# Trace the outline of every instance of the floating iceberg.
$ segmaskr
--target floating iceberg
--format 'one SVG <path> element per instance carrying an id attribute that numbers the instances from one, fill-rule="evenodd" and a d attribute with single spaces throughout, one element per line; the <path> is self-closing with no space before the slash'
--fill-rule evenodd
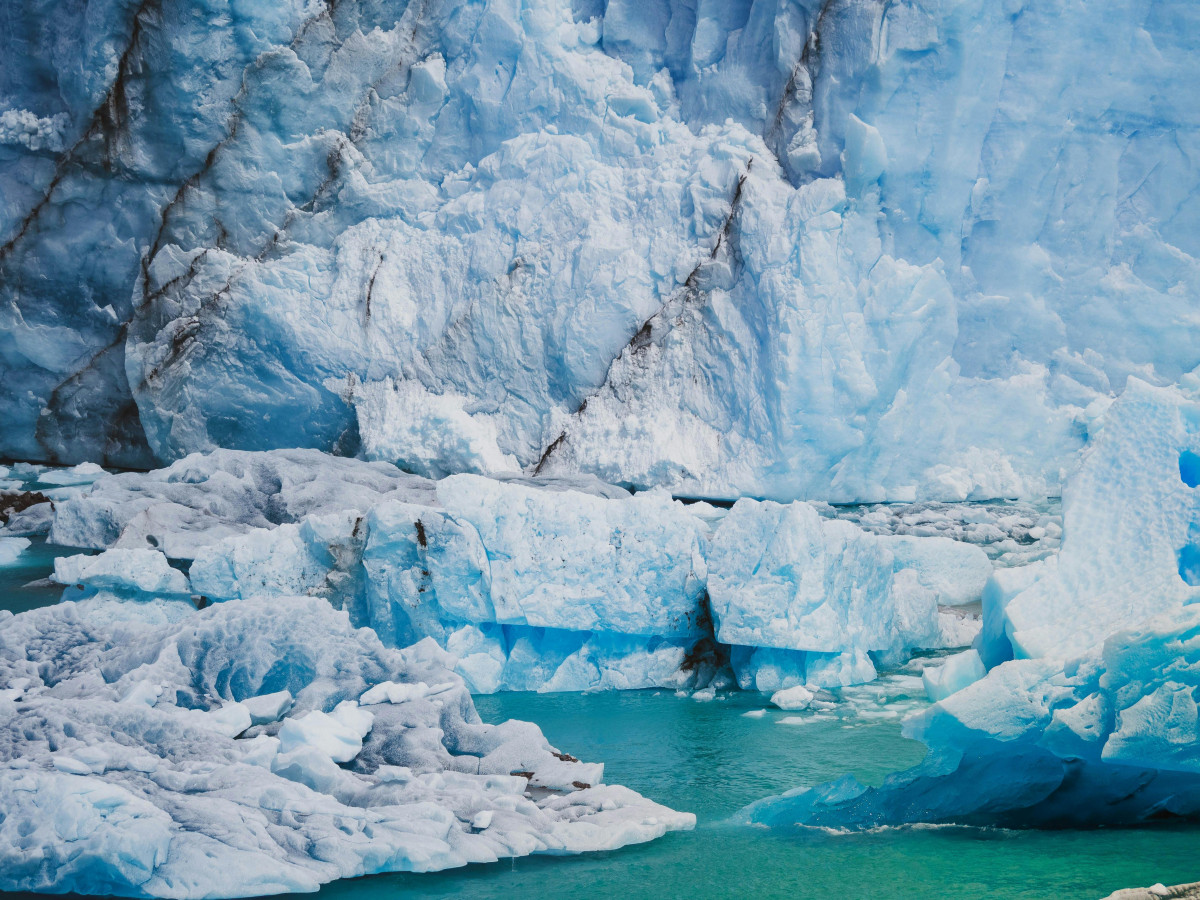
<path id="1" fill-rule="evenodd" d="M 196 611 L 187 601 L 125 600 L 101 594 L 16 616 L 0 611 L 0 718 L 4 750 L 0 757 L 0 888 L 5 890 L 78 891 L 181 898 L 309 891 L 332 879 L 386 871 L 427 871 L 536 853 L 568 853 L 612 849 L 693 825 L 694 817 L 659 806 L 626 789 L 602 784 L 602 766 L 579 762 L 549 746 L 535 725 L 517 722 L 482 724 L 450 658 L 428 641 L 402 651 L 388 649 L 321 598 L 287 597 L 241 600 Z"/>
<path id="2" fill-rule="evenodd" d="M 1200 455 L 1200 383 L 1189 377 L 1190 389 L 1156 388 L 1132 378 L 1064 492 L 1064 538 L 1060 555 L 1024 568 L 998 570 L 984 594 L 985 629 L 977 647 L 925 671 L 926 687 L 941 701 L 907 722 L 907 732 L 929 745 L 929 755 L 919 767 L 892 776 L 880 788 L 865 788 L 850 779 L 760 802 L 747 810 L 744 818 L 758 823 L 864 827 L 912 822 L 1024 825 L 1100 825 L 1200 814 L 1200 742 L 1196 696 L 1200 689 L 1200 592 L 1192 569 L 1193 549 L 1200 537 Z"/>

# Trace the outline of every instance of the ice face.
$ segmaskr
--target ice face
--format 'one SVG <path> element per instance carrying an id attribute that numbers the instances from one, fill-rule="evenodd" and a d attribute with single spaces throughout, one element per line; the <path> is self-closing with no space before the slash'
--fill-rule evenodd
<path id="1" fill-rule="evenodd" d="M 1187 389 L 1154 387 L 1134 379 L 1110 411 L 1064 493 L 1063 546 L 1059 554 L 1024 567 L 997 569 L 983 593 L 984 629 L 976 646 L 924 671 L 925 689 L 939 702 L 907 723 L 908 732 L 931 748 L 922 765 L 891 777 L 880 788 L 865 788 L 850 779 L 754 805 L 744 816 L 759 823 L 862 827 L 918 821 L 1013 825 L 1090 825 L 1138 822 L 1175 815 L 1200 816 L 1200 760 L 1197 749 L 1197 659 L 1200 655 L 1200 610 L 1190 550 L 1200 529 L 1194 459 L 1200 444 L 1200 404 L 1195 376 L 1186 377 Z"/>
<path id="2" fill-rule="evenodd" d="M 529 723 L 481 724 L 461 679 L 450 671 L 451 660 L 428 641 L 404 651 L 386 649 L 371 632 L 355 629 L 323 599 L 298 597 L 241 600 L 181 614 L 167 610 L 172 601 L 123 602 L 99 596 L 14 616 L 0 611 L 0 718 L 5 737 L 0 755 L 0 791 L 6 816 L 0 824 L 0 888 L 6 890 L 97 891 L 134 896 L 202 897 L 309 891 L 334 878 L 388 871 L 426 871 L 535 853 L 611 849 L 692 825 L 695 817 L 670 811 L 624 788 L 602 784 L 602 768 L 556 752 Z"/>
<path id="3" fill-rule="evenodd" d="M 1193 396 L 1175 389 L 1157 388 L 1133 378 L 1113 407 L 1064 495 L 1064 544 L 1055 566 L 1004 604 L 1001 614 L 1005 633 L 1017 657 L 1061 655 L 1091 647 L 1117 628 L 1131 627 L 1157 612 L 1177 607 L 1200 596 L 1194 561 L 1200 514 L 1190 462 L 1200 444 L 1200 407 Z"/>
<path id="4" fill-rule="evenodd" d="M 847 521 L 821 517 L 814 507 L 799 501 L 789 505 L 740 499 L 718 525 L 710 543 L 708 588 L 719 641 L 744 647 L 775 648 L 788 654 L 738 653 L 732 660 L 742 685 L 774 690 L 794 683 L 830 686 L 873 680 L 876 671 L 871 658 L 892 665 L 914 648 L 935 648 L 966 643 L 944 632 L 941 608 L 977 601 L 993 566 L 981 549 L 944 538 L 870 534 Z"/>
<path id="5" fill-rule="evenodd" d="M 447 513 L 473 526 L 487 554 L 493 622 L 540 627 L 682 638 L 697 635 L 696 609 L 709 575 L 701 548 L 706 528 L 665 492 L 652 492 L 617 501 L 570 492 L 548 492 L 465 475 L 453 476 L 438 483 L 437 498 Z"/>
<path id="6" fill-rule="evenodd" d="M 199 449 L 303 446 L 390 461 L 427 476 L 537 469 L 701 496 L 852 501 L 1033 497 L 1054 493 L 1099 412 L 1131 373 L 1169 383 L 1194 366 L 1197 221 L 1185 199 L 1196 185 L 1195 8 L 1185 0 L 1126 3 L 1097 12 L 1057 0 L 1022 7 L 984 2 L 692 4 L 539 0 L 516 8 L 477 3 L 214 4 L 206 17 L 181 0 L 139 7 L 111 0 L 80 6 L 42 0 L 5 13 L 3 94 L 11 107 L 0 111 L 0 292 L 0 456 L 135 465 L 169 461 Z M 1125 63 L 1098 71 L 1089 62 L 1117 54 Z"/>
<path id="7" fill-rule="evenodd" d="M 17 561 L 25 550 L 32 544 L 28 539 L 21 537 L 2 537 L 0 541 L 0 566 L 6 566 L 11 565 Z"/>

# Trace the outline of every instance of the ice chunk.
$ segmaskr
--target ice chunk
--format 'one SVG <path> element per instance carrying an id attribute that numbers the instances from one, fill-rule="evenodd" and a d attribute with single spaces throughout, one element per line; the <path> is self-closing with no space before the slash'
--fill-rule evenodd
<path id="1" fill-rule="evenodd" d="M 253 724 L 258 725 L 276 721 L 280 719 L 291 707 L 294 699 L 289 691 L 284 690 L 246 698 L 240 703 L 249 712 Z"/>
<path id="2" fill-rule="evenodd" d="M 94 463 L 85 462 L 67 469 L 55 469 L 44 472 L 38 475 L 37 480 L 46 485 L 79 485 L 92 483 L 99 477 L 106 474 L 102 467 Z"/>
<path id="3" fill-rule="evenodd" d="M 930 699 L 936 701 L 941 700 L 979 680 L 987 674 L 978 652 L 972 648 L 947 658 L 940 666 L 927 666 L 922 673 L 923 684 Z"/>
<path id="4" fill-rule="evenodd" d="M 319 711 L 311 711 L 303 716 L 286 720 L 278 735 L 281 742 L 280 752 L 286 754 L 305 747 L 312 747 L 339 764 L 353 759 L 362 750 L 362 739 L 369 730 L 372 719 L 369 713 L 363 712 L 366 717 L 365 722 L 358 720 L 343 721 L 346 716 L 328 715 Z"/>
<path id="5" fill-rule="evenodd" d="M 228 737 L 236 737 L 252 725 L 252 717 L 247 707 L 238 702 L 224 704 L 217 709 L 202 713 L 197 713 L 204 718 L 204 727 L 211 728 Z"/>
<path id="6" fill-rule="evenodd" d="M 464 475 L 450 477 L 437 484 L 438 499 L 449 514 L 471 523 L 487 551 L 491 601 L 496 622 L 581 631 L 595 629 L 618 633 L 678 637 L 697 634 L 698 599 L 705 586 L 708 571 L 701 550 L 703 526 L 665 493 L 653 492 L 624 500 L 607 500 L 582 493 L 545 491 Z"/>
<path id="7" fill-rule="evenodd" d="M 356 509 L 332 514 L 307 516 L 298 524 L 286 524 L 273 528 L 258 528 L 211 543 L 197 550 L 189 573 L 194 591 L 210 599 L 224 600 L 256 595 L 320 594 L 324 596 L 339 596 L 353 579 L 350 570 L 358 563 L 366 533 L 362 515 Z"/>
<path id="8" fill-rule="evenodd" d="M 1195 493 L 1181 473 L 1180 459 L 1193 445 L 1200 446 L 1200 402 L 1178 390 L 1154 387 L 1131 377 L 1126 390 L 1108 411 L 1101 429 L 1064 494 L 1064 541 L 1057 565 L 1039 571 L 1039 578 L 1010 597 L 999 586 L 991 595 L 991 606 L 1003 608 L 984 611 L 999 621 L 1017 656 L 1069 655 L 1090 648 L 1112 632 L 1199 597 L 1186 565 L 1200 522 Z M 987 633 L 994 644 L 997 624 Z"/>
<path id="9" fill-rule="evenodd" d="M 16 562 L 27 548 L 31 547 L 31 541 L 22 537 L 0 537 L 0 566 L 9 566 Z"/>
<path id="10" fill-rule="evenodd" d="M 529 854 L 611 849 L 695 824 L 693 816 L 673 812 L 620 787 L 601 785 L 602 769 L 556 752 L 530 723 L 482 724 L 448 657 L 428 641 L 403 651 L 390 650 L 320 598 L 257 598 L 214 605 L 175 623 L 154 611 L 164 600 L 126 604 L 144 615 L 117 619 L 99 596 L 8 617 L 0 631 L 0 684 L 23 682 L 20 706 L 6 699 L 0 729 L 13 752 L 0 767 L 0 889 L 66 892 L 94 887 L 101 871 L 106 891 L 132 896 L 205 897 L 314 889 L 328 880 L 383 871 L 426 871 Z M 387 694 L 414 684 L 434 685 L 400 702 L 363 708 L 357 701 L 379 684 Z M 282 716 L 279 735 L 234 739 L 255 717 Z"/>
<path id="11" fill-rule="evenodd" d="M 876 676 L 876 670 L 869 656 L 860 649 L 838 653 L 816 653 L 810 652 L 806 654 L 806 680 L 808 684 L 820 687 L 831 687 L 860 684 L 874 680 Z"/>
<path id="12" fill-rule="evenodd" d="M 188 576 L 171 567 L 163 554 L 153 549 L 114 549 L 92 556 L 81 554 L 55 558 L 53 579 L 62 584 L 80 584 L 92 588 L 116 591 L 131 591 L 149 594 L 184 594 L 190 591 Z"/>
<path id="13" fill-rule="evenodd" d="M 813 699 L 813 693 L 800 685 L 775 692 L 770 699 L 771 703 L 783 710 L 802 710 L 807 708 Z"/>
<path id="14" fill-rule="evenodd" d="M 847 522 L 822 518 L 811 505 L 799 502 L 787 506 L 740 499 L 716 529 L 709 552 L 709 591 L 719 639 L 732 644 L 808 651 L 806 680 L 822 685 L 850 684 L 875 677 L 867 651 L 897 656 L 908 648 L 935 645 L 939 636 L 935 588 L 920 584 L 921 572 L 907 560 L 939 559 L 947 550 L 940 544 L 925 558 L 902 542 L 907 558 L 898 562 L 891 548 L 897 541 L 918 543 L 924 539 L 879 538 Z M 926 564 L 927 580 L 935 584 L 934 567 Z"/>
<path id="15" fill-rule="evenodd" d="M 734 646 L 730 654 L 730 663 L 737 677 L 741 689 L 772 693 L 780 690 L 805 684 L 806 678 L 806 654 L 802 651 Z"/>
<path id="16" fill-rule="evenodd" d="M 978 602 L 981 598 L 984 587 L 993 570 L 992 564 L 983 550 L 969 543 L 938 536 L 921 537 L 897 536 L 890 541 L 896 572 L 907 569 L 913 570 L 920 585 L 933 592 L 939 606 L 958 606 Z"/>

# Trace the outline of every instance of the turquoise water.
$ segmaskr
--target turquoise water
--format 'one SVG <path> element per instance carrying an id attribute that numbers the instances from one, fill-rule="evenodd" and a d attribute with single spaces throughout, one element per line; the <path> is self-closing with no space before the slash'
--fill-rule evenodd
<path id="1" fill-rule="evenodd" d="M 625 784 L 665 804 L 698 814 L 697 830 L 615 852 L 577 857 L 537 857 L 426 875 L 384 875 L 332 884 L 321 890 L 322 900 L 374 900 L 397 895 L 421 898 L 585 897 L 630 900 L 637 898 L 943 898 L 1054 898 L 1095 900 L 1121 887 L 1190 881 L 1200 877 L 1200 828 L 1117 829 L 1087 832 L 1025 832 L 971 829 L 889 830 L 870 834 L 838 835 L 806 830 L 784 833 L 726 825 L 723 821 L 746 803 L 793 787 L 818 783 L 849 771 L 875 784 L 889 771 L 919 762 L 924 747 L 901 737 L 897 719 L 845 720 L 833 717 L 801 725 L 779 724 L 788 714 L 774 710 L 757 719 L 740 714 L 763 705 L 760 694 L 740 694 L 706 704 L 660 692 L 587 694 L 505 694 L 476 698 L 481 715 L 490 722 L 515 717 L 537 721 L 553 744 L 588 761 L 606 761 L 606 781 Z"/>
<path id="2" fill-rule="evenodd" d="M 12 566 L 0 566 L 0 609 L 18 613 L 58 602 L 64 592 L 61 585 L 45 583 L 52 570 L 54 557 L 79 552 L 47 543 L 44 538 L 32 537 L 30 545 Z"/>

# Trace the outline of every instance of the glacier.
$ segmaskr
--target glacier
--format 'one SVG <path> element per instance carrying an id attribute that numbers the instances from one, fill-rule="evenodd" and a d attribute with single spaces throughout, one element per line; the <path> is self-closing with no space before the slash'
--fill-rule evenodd
<path id="1" fill-rule="evenodd" d="M 878 3 L 870 0 L 428 2 L 286 3 L 23 0 L 3 12 L 5 71 L 0 77 L 0 322 L 0 456 L 150 468 L 201 450 L 305 447 L 393 462 L 424 476 L 511 471 L 596 475 L 605 481 L 701 497 L 860 502 L 1054 495 L 1105 407 L 1130 375 L 1169 384 L 1196 366 L 1197 223 L 1189 199 L 1196 190 L 1195 8 L 1184 0 L 1123 0 L 1099 13 L 1067 0 Z"/>
<path id="2" fill-rule="evenodd" d="M 41 589 L 62 588 L 60 603 L 0 619 L 0 889 L 194 898 L 312 890 L 333 879 L 384 871 L 428 871 L 515 856 L 613 849 L 693 826 L 695 819 L 603 781 L 603 769 L 553 748 L 532 724 L 482 724 L 470 693 L 658 688 L 709 700 L 728 690 L 759 691 L 799 726 L 841 701 L 884 696 L 878 675 L 902 668 L 910 735 L 929 746 L 925 761 L 873 788 L 846 779 L 761 800 L 738 816 L 741 824 L 857 829 L 918 823 L 1092 827 L 1200 817 L 1200 320 L 1193 311 L 1200 284 L 1199 6 L 1186 0 L 640 0 L 13 0 L 0 14 L 0 571 L 61 548 Z"/>
<path id="3" fill-rule="evenodd" d="M 1 565 L 13 565 L 36 538 L 61 549 L 50 577 L 64 587 L 60 603 L 16 615 L 0 610 L 0 797 L 0 886 L 7 890 L 78 891 L 161 897 L 246 896 L 313 889 L 333 879 L 387 871 L 430 871 L 536 853 L 574 853 L 613 849 L 693 826 L 695 819 L 603 781 L 603 769 L 550 747 L 533 724 L 481 724 L 468 691 L 683 688 L 701 699 L 741 684 L 775 692 L 773 702 L 791 709 L 830 701 L 824 687 L 869 681 L 877 675 L 871 658 L 892 663 L 947 640 L 942 618 L 979 598 L 994 564 L 980 545 L 938 536 L 874 534 L 813 505 L 682 503 L 660 488 L 636 493 L 591 478 L 453 475 L 434 481 L 393 466 L 302 450 L 200 452 L 149 473 L 14 466 L 13 496 L 39 498 L 0 528 Z M 797 608 L 818 607 L 783 633 L 762 619 L 762 597 L 787 594 Z M 763 557 L 762 576 L 747 575 L 745 560 Z M 813 578 L 848 589 L 814 593 Z M 889 635 L 895 617 L 912 627 Z M 734 591 L 732 583 L 769 581 Z"/>

